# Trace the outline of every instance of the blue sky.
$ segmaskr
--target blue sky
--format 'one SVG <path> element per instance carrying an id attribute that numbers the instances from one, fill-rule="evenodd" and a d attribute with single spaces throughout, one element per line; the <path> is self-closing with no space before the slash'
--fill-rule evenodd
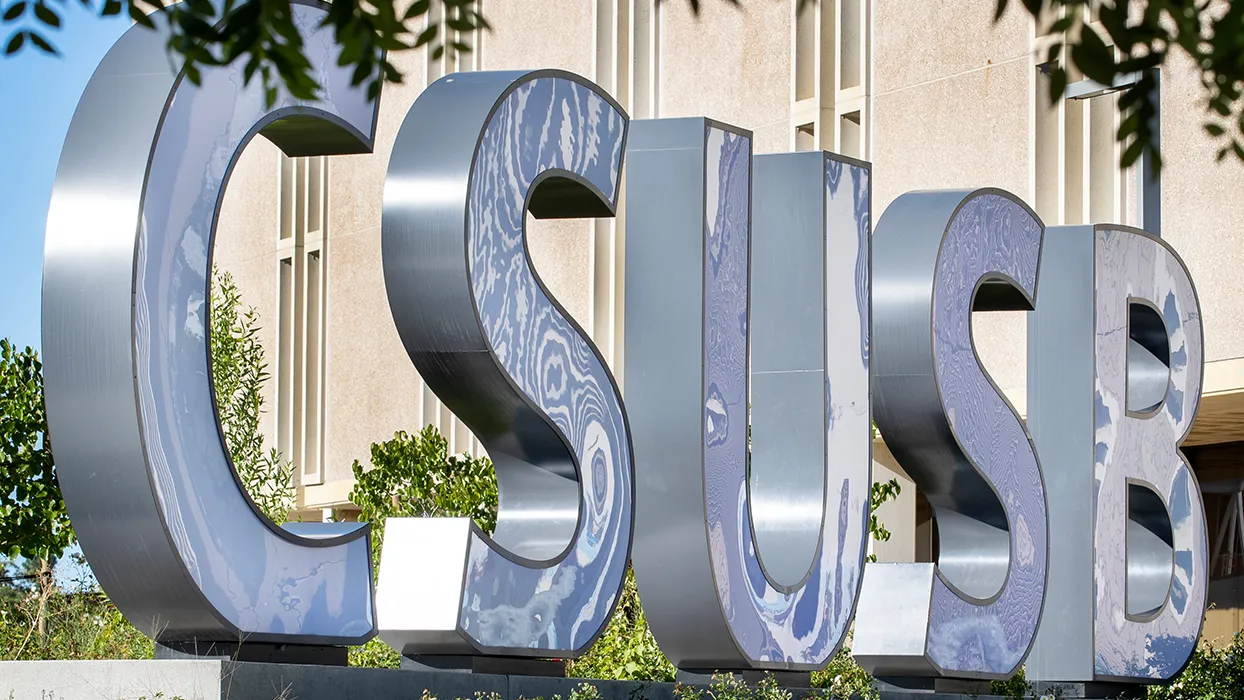
<path id="1" fill-rule="evenodd" d="M 73 111 L 96 65 L 129 24 L 128 18 L 98 18 L 93 10 L 82 8 L 77 2 L 57 6 L 62 13 L 62 30 L 43 32 L 61 52 L 61 57 L 51 57 L 31 48 L 29 41 L 20 55 L 0 59 L 0 282 L 0 295 L 0 337 L 10 337 L 17 346 L 40 346 L 40 293 L 44 230 L 48 205 L 59 156 Z"/>
<path id="2" fill-rule="evenodd" d="M 44 33 L 63 54 L 54 58 L 28 48 L 16 57 L 0 58 L 0 286 L 0 337 L 10 337 L 17 346 L 40 347 L 40 300 L 43 242 L 48 204 L 61 149 L 75 106 L 97 64 L 129 24 L 128 19 L 114 18 L 101 19 L 75 2 L 57 6 L 62 12 L 62 31 Z M 57 576 L 63 584 L 81 578 L 84 572 L 68 563 L 70 553 L 79 551 L 75 546 L 57 568 Z"/>

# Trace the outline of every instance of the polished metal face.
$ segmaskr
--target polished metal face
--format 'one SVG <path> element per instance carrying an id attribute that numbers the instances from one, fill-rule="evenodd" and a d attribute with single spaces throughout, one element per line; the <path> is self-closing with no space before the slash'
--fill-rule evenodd
<path id="1" fill-rule="evenodd" d="M 866 546 L 871 453 L 868 377 L 869 317 L 869 167 L 820 152 L 751 157 L 751 134 L 701 118 L 635 122 L 628 154 L 627 286 L 626 313 L 627 400 L 634 418 L 638 499 L 634 564 L 649 623 L 666 656 L 683 669 L 814 669 L 822 667 L 840 645 L 852 613 Z M 749 402 L 754 430 L 749 458 Z"/>
<path id="2" fill-rule="evenodd" d="M 1030 403 L 1032 431 L 1065 517 L 1052 521 L 1051 569 L 1059 584 L 1052 586 L 1032 664 L 1034 676 L 1043 680 L 1152 681 L 1170 679 L 1182 669 L 1194 649 L 1201 629 L 1207 590 L 1207 534 L 1199 485 L 1179 447 L 1193 424 L 1200 396 L 1203 364 L 1200 310 L 1190 277 L 1181 260 L 1165 242 L 1146 233 L 1122 226 L 1053 227 L 1048 234 L 1049 260 L 1058 267 L 1062 290 L 1040 297 L 1030 338 L 1033 360 L 1030 380 L 1039 390 Z"/>
<path id="3" fill-rule="evenodd" d="M 338 66 L 339 50 L 329 29 L 319 29 L 326 12 L 318 5 L 295 3 L 294 17 L 325 99 L 303 103 L 284 94 L 268 109 L 259 80 L 245 86 L 241 65 L 203 69 L 201 86 L 191 84 L 167 61 L 167 31 L 132 27 L 111 49 L 92 77 L 75 113 L 61 157 L 48 218 L 43 289 L 43 346 L 49 433 L 55 435 L 58 478 L 82 548 L 104 590 L 131 622 L 154 639 L 180 642 L 200 640 L 358 644 L 374 635 L 370 557 L 366 525 L 296 536 L 264 518 L 239 485 L 215 413 L 208 343 L 208 283 L 217 211 L 235 159 L 254 134 L 263 133 L 292 156 L 370 152 L 377 105 L 350 84 L 350 70 Z"/>
<path id="4" fill-rule="evenodd" d="M 877 347 L 873 366 L 877 424 L 894 455 L 930 501 L 936 518 L 939 552 L 937 564 L 870 564 L 863 581 L 853 652 L 859 663 L 876 675 L 991 678 L 1008 677 L 1026 658 L 1040 614 L 1046 582 L 1047 526 L 1045 489 L 1035 450 L 1018 415 L 981 366 L 974 347 L 971 322 L 972 310 L 1031 309 L 1037 286 L 1043 227 L 1036 215 L 1013 196 L 999 190 L 912 192 L 899 197 L 880 218 L 875 234 L 874 328 Z M 895 614 L 896 600 L 905 613 Z"/>
<path id="5" fill-rule="evenodd" d="M 574 657 L 586 649 L 607 624 L 625 574 L 632 536 L 633 466 L 626 418 L 615 382 L 596 348 L 540 282 L 527 254 L 525 218 L 613 216 L 616 206 L 628 120 L 623 110 L 596 85 L 561 71 L 460 73 L 438 80 L 419 96 L 397 134 L 384 191 L 382 255 L 389 302 L 400 336 L 416 368 L 438 396 L 481 439 L 496 467 L 499 490 L 498 525 L 491 538 L 463 519 L 392 520 L 387 524 L 378 593 L 381 638 L 404 653 Z"/>

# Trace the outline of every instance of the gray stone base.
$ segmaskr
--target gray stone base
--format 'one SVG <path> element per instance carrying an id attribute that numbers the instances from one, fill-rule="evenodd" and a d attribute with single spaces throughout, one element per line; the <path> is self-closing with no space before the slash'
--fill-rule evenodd
<path id="1" fill-rule="evenodd" d="M 268 663 L 299 664 L 311 664 L 343 667 L 348 665 L 348 648 L 343 646 L 269 644 L 249 642 L 242 644 L 234 642 L 211 642 L 194 641 L 190 642 L 156 642 L 154 652 L 155 659 L 160 660 L 216 659 Z"/>
<path id="2" fill-rule="evenodd" d="M 401 657 L 400 668 L 408 670 L 421 671 L 530 676 L 566 678 L 566 661 L 527 658 L 470 656 L 416 655 Z"/>
<path id="3" fill-rule="evenodd" d="M 581 680 L 567 678 L 436 671 L 376 669 L 311 665 L 246 662 L 218 659 L 122 661 L 0 661 L 0 700 L 255 700 L 420 700 L 425 692 L 439 700 L 553 700 L 555 695 L 567 700 L 573 690 L 585 682 L 595 686 L 602 700 L 675 700 L 674 683 Z M 986 700 L 990 696 L 970 694 L 919 693 L 890 687 L 882 688 L 881 700 Z M 828 697 L 821 692 L 805 688 L 789 688 L 793 700 Z M 1117 693 L 1092 697 L 1117 697 Z"/>
<path id="4" fill-rule="evenodd" d="M 811 673 L 797 672 L 771 672 L 766 675 L 773 675 L 779 687 L 790 688 L 811 688 Z M 700 685 L 707 686 L 711 684 L 713 675 L 722 673 L 708 670 L 677 670 L 676 681 L 684 685 Z M 756 685 L 767 673 L 763 671 L 732 672 L 735 677 L 739 678 L 750 685 Z"/>
<path id="5" fill-rule="evenodd" d="M 875 679 L 875 684 L 882 697 L 887 699 L 904 697 L 922 700 L 973 700 L 994 697 L 990 695 L 990 681 L 952 679 L 928 677 L 880 677 Z"/>
<path id="6" fill-rule="evenodd" d="M 1144 698 L 1147 694 L 1147 686 L 1131 684 L 1095 682 L 1066 682 L 1062 683 L 1042 682 L 1037 682 L 1033 684 L 1033 692 L 1038 696 L 1051 696 L 1055 698 L 1074 699 L 1099 698 L 1122 698 L 1127 699 Z"/>
<path id="7" fill-rule="evenodd" d="M 439 700 L 477 700 L 477 693 L 496 695 L 478 700 L 552 700 L 555 695 L 567 700 L 574 689 L 585 682 L 595 686 L 603 700 L 675 700 L 673 683 L 648 683 L 438 671 L 399 670 L 244 662 L 216 659 L 189 660 L 103 661 L 0 661 L 0 699 L 11 700 L 247 700 L 420 700 L 425 690 Z M 811 692 L 792 691 L 794 700 L 804 700 Z"/>

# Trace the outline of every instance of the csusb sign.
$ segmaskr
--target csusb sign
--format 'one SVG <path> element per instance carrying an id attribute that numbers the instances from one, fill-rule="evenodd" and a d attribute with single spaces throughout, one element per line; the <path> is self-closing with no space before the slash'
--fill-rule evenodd
<path id="1" fill-rule="evenodd" d="M 94 573 L 129 620 L 156 640 L 358 645 L 378 634 L 403 653 L 573 658 L 588 649 L 607 624 L 631 560 L 653 631 L 664 652 L 682 669 L 819 669 L 839 647 L 855 618 L 854 656 L 876 675 L 1003 678 L 1027 661 L 1030 679 L 1160 682 L 1183 668 L 1200 633 L 1207 588 L 1206 526 L 1198 483 L 1179 449 L 1196 413 L 1203 371 L 1202 326 L 1192 281 L 1174 250 L 1153 235 L 1115 225 L 1047 228 L 1019 198 L 1000 190 L 913 192 L 896 199 L 871 232 L 869 164 L 822 152 L 754 156 L 749 132 L 703 118 L 632 121 L 607 94 L 584 78 L 558 71 L 462 73 L 438 80 L 415 102 L 397 134 L 384 191 L 381 248 L 390 309 L 410 359 L 432 389 L 478 436 L 496 465 L 501 503 L 491 538 L 465 518 L 389 520 L 378 587 L 373 588 L 366 524 L 277 525 L 262 517 L 237 482 L 215 413 L 205 314 L 217 211 L 234 161 L 254 134 L 264 134 L 292 157 L 371 152 L 378 106 L 353 86 L 317 5 L 296 4 L 293 10 L 325 97 L 309 103 L 283 97 L 269 109 L 259 85 L 245 86 L 240 67 L 204 70 L 200 86 L 164 70 L 166 35 L 132 27 L 109 52 L 83 94 L 64 147 L 49 215 L 43 303 L 46 400 L 65 500 Z M 626 401 L 594 345 L 538 280 L 526 251 L 524 217 L 603 217 L 615 215 L 626 161 Z M 938 563 L 865 564 L 873 418 L 937 515 Z M 1027 426 L 980 366 L 971 332 L 972 310 L 1030 310 Z"/>

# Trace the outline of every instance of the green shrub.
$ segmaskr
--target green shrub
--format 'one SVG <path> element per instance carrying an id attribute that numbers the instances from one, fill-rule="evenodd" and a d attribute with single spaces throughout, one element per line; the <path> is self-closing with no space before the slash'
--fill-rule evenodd
<path id="1" fill-rule="evenodd" d="M 390 646 L 382 641 L 379 637 L 374 637 L 364 645 L 350 647 L 348 664 L 352 666 L 395 669 L 400 667 L 400 654 Z"/>
<path id="2" fill-rule="evenodd" d="M 1188 664 L 1180 675 L 1169 685 L 1149 687 L 1148 700 L 1244 700 L 1244 632 L 1236 632 L 1226 644 L 1219 646 L 1204 641 L 1194 652 Z"/>
<path id="3" fill-rule="evenodd" d="M 449 456 L 446 441 L 433 426 L 427 425 L 414 437 L 404 432 L 395 432 L 394 439 L 371 445 L 371 469 L 366 469 L 357 459 L 351 467 L 356 482 L 349 499 L 360 508 L 360 520 L 372 523 L 373 559 L 378 564 L 383 538 L 384 519 L 392 517 L 471 517 L 481 529 L 490 534 L 495 529 L 497 508 L 497 485 L 491 462 L 486 458 L 474 458 L 467 454 Z"/>
<path id="4" fill-rule="evenodd" d="M 37 352 L 29 347 L 19 350 L 6 338 L 0 340 L 0 556 L 48 561 L 58 558 L 75 539 L 56 478 L 43 398 L 42 365 Z"/>
<path id="5" fill-rule="evenodd" d="M 53 587 L 45 602 L 46 631 L 41 640 L 36 630 L 41 597 L 37 588 L 32 587 L 25 595 L 7 596 L 0 600 L 0 652 L 5 660 L 136 659 L 153 658 L 153 642 L 131 625 L 100 590 L 67 592 Z"/>
<path id="6" fill-rule="evenodd" d="M 585 655 L 567 664 L 567 675 L 573 677 L 600 679 L 646 681 L 674 681 L 675 669 L 659 648 L 647 624 L 640 600 L 633 572 L 629 568 L 618 604 L 607 628 Z"/>
<path id="7" fill-rule="evenodd" d="M 792 693 L 778 685 L 775 677 L 767 673 L 755 686 L 751 686 L 738 675 L 727 673 L 713 675 L 708 690 L 680 684 L 676 685 L 673 692 L 676 700 L 792 700 Z"/>
<path id="8" fill-rule="evenodd" d="M 356 484 L 349 498 L 361 508 L 360 519 L 373 524 L 373 553 L 377 563 L 382 545 L 384 518 L 405 516 L 472 517 L 482 530 L 491 533 L 495 527 L 497 508 L 497 486 L 492 464 L 488 459 L 448 454 L 446 441 L 433 426 L 428 425 L 415 437 L 399 431 L 392 440 L 371 445 L 371 469 L 366 469 L 357 461 L 352 465 Z M 674 668 L 662 654 L 647 626 L 632 572 L 628 572 L 615 613 L 604 633 L 586 655 L 568 664 L 569 676 L 599 679 L 667 681 L 674 679 Z M 365 647 L 351 651 L 351 665 L 396 667 L 399 656 L 375 639 Z"/>
<path id="9" fill-rule="evenodd" d="M 496 479 L 490 460 L 467 455 L 449 455 L 446 441 L 433 426 L 427 425 L 415 437 L 403 432 L 395 432 L 394 439 L 371 445 L 371 468 L 367 469 L 357 460 L 351 465 L 356 483 L 350 495 L 350 500 L 360 508 L 360 520 L 370 522 L 372 530 L 373 564 L 378 570 L 385 519 L 392 517 L 472 517 L 485 532 L 491 533 L 495 527 L 497 506 Z M 374 638 L 363 646 L 350 649 L 350 666 L 398 668 L 401 655 L 378 638 Z"/>
<path id="10" fill-rule="evenodd" d="M 1032 694 L 1032 686 L 1027 682 L 1025 669 L 1022 665 L 1011 678 L 1003 681 L 991 681 L 989 694 L 1014 700 L 1021 700 Z"/>
<path id="11" fill-rule="evenodd" d="M 0 553 L 40 559 L 33 584 L 0 586 L 0 659 L 115 659 L 152 658 L 153 643 L 129 623 L 93 581 L 80 583 L 74 591 L 60 590 L 52 580 L 50 564 L 73 539 L 53 469 L 54 460 L 43 414 L 41 365 L 32 349 L 17 354 L 6 341 L 0 341 L 0 435 L 12 449 L 0 451 Z M 295 505 L 293 467 L 274 450 L 266 450 L 260 425 L 263 412 L 262 390 L 269 377 L 259 336 L 259 315 L 253 307 L 244 307 L 238 290 L 230 275 L 213 269 L 209 334 L 213 381 L 219 418 L 236 472 L 254 502 L 272 521 L 283 522 Z M 21 481 L 10 487 L 4 476 Z M 39 509 L 28 507 L 27 500 L 41 504 Z M 14 503 L 5 499 L 10 493 L 18 499 Z"/>
<path id="12" fill-rule="evenodd" d="M 823 689 L 832 698 L 846 698 L 857 697 L 863 700 L 878 700 L 880 696 L 874 684 L 873 678 L 852 659 L 850 645 L 854 634 L 849 634 L 841 649 L 835 655 L 824 670 L 812 673 L 812 687 Z"/>
<path id="13" fill-rule="evenodd" d="M 260 331 L 258 311 L 253 307 L 243 307 L 239 292 L 230 274 L 213 270 L 211 290 L 210 328 L 211 372 L 220 423 L 234 468 L 251 499 L 270 519 L 279 524 L 286 521 L 297 503 L 293 466 L 275 449 L 266 449 L 260 423 L 264 410 L 263 388 L 269 378 L 266 368 L 265 352 L 257 337 Z"/>

